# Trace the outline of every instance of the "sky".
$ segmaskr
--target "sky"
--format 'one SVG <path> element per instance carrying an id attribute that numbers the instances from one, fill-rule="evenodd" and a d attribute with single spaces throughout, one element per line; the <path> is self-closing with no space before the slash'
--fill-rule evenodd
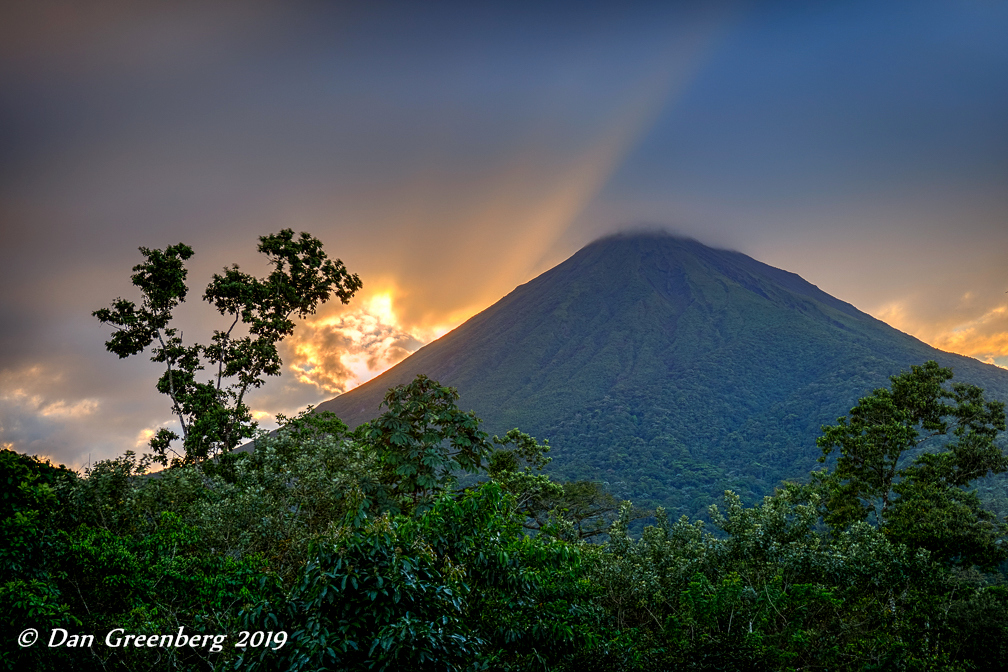
<path id="1" fill-rule="evenodd" d="M 366 381 L 602 235 L 635 228 L 668 229 L 797 273 L 821 289 L 937 347 L 1008 367 L 1008 5 L 994 0 L 843 2 L 497 3 L 35 1 L 0 7 L 0 445 L 80 468 L 134 449 L 140 453 L 157 428 L 174 426 L 168 401 L 153 388 L 161 370 L 142 355 L 121 360 L 103 347 L 111 332 L 90 314 L 118 297 L 140 300 L 128 277 L 142 247 L 190 244 L 190 299 L 175 313 L 186 343 L 204 342 L 226 323 L 199 297 L 212 274 L 233 263 L 261 277 L 269 267 L 256 251 L 257 237 L 287 228 L 314 234 L 365 285 L 349 305 L 326 304 L 281 345 L 285 369 L 248 400 L 262 426 Z"/>

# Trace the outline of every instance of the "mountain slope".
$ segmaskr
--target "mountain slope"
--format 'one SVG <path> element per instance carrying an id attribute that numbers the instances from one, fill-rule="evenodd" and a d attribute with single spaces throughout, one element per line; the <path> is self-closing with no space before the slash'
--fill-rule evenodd
<path id="1" fill-rule="evenodd" d="M 801 478 L 814 468 L 820 425 L 833 422 L 870 389 L 887 384 L 890 375 L 931 358 L 954 368 L 956 379 L 983 385 L 995 398 L 1008 399 L 1008 371 L 961 356 L 940 352 L 831 296 L 797 276 L 735 252 L 713 249 L 694 241 L 663 234 L 638 234 L 605 238 L 587 246 L 566 261 L 515 290 L 489 308 L 373 380 L 320 406 L 354 425 L 376 416 L 385 390 L 423 373 L 460 390 L 460 407 L 474 409 L 491 432 L 501 433 L 516 426 L 553 445 L 551 472 L 563 477 L 603 480 L 620 496 L 665 505 L 678 512 L 695 514 L 729 486 L 749 498 L 766 495 L 784 478 Z"/>

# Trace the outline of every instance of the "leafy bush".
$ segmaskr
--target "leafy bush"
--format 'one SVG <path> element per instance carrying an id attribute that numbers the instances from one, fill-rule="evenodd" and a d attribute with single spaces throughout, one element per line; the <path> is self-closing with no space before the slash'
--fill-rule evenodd
<path id="1" fill-rule="evenodd" d="M 246 629 L 284 629 L 292 633 L 291 642 L 278 652 L 255 652 L 247 662 L 250 670 L 278 665 L 284 669 L 527 669 L 531 664 L 551 669 L 593 640 L 597 617 L 578 549 L 564 542 L 523 536 L 516 518 L 513 500 L 491 482 L 456 498 L 445 494 L 418 518 L 381 516 L 359 529 L 347 528 L 333 540 L 321 544 L 285 604 L 262 604 L 244 613 Z"/>

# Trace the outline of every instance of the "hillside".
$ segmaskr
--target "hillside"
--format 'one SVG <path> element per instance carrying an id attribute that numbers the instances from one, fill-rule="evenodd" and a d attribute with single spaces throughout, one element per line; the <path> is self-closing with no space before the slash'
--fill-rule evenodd
<path id="1" fill-rule="evenodd" d="M 957 380 L 977 383 L 995 398 L 1008 399 L 1008 371 L 961 356 L 939 351 L 829 295 L 794 274 L 767 265 L 742 254 L 659 233 L 607 237 L 589 245 L 370 382 L 320 405 L 355 426 L 377 415 L 385 390 L 423 373 L 460 390 L 460 407 L 475 410 L 492 434 L 516 427 L 552 444 L 550 472 L 561 478 L 587 478 L 607 482 L 615 494 L 642 503 L 664 504 L 675 513 L 696 514 L 728 487 L 750 500 L 769 494 L 782 479 L 803 478 L 816 465 L 819 426 L 833 422 L 870 389 L 888 384 L 888 376 L 931 358 L 953 368 Z"/>

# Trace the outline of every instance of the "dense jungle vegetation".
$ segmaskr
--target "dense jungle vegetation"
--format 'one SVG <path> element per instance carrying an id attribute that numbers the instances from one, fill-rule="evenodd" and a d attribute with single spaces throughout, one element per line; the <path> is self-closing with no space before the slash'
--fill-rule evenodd
<path id="1" fill-rule="evenodd" d="M 351 432 L 332 415 L 306 414 L 287 420 L 276 434 L 258 436 L 253 452 L 230 452 L 148 473 L 150 458 L 130 454 L 94 465 L 81 474 L 10 450 L 0 451 L 0 607 L 4 615 L 3 666 L 7 669 L 491 670 L 1004 669 L 1008 666 L 1008 588 L 1004 580 L 1006 525 L 982 508 L 969 483 L 1008 466 L 995 440 L 1005 429 L 1004 405 L 986 400 L 978 387 L 950 382 L 951 372 L 931 362 L 893 377 L 891 385 L 868 394 L 837 424 L 823 428 L 820 449 L 833 465 L 748 507 L 730 490 L 709 512 L 710 524 L 655 511 L 639 536 L 627 533 L 631 520 L 643 514 L 589 483 L 556 483 L 542 473 L 549 447 L 516 430 L 503 437 L 487 437 L 475 415 L 458 410 L 455 391 L 423 376 L 388 392 L 381 417 Z M 187 647 L 104 647 L 105 633 L 174 634 L 181 628 L 188 634 L 229 635 L 220 651 Z M 91 648 L 46 647 L 51 629 L 96 636 Z M 262 645 L 235 647 L 239 631 L 271 633 L 272 645 Z M 19 631 L 38 628 L 42 641 L 29 649 L 16 646 Z M 481 482 L 462 490 L 456 484 L 459 473 L 477 473 Z M 926 438 L 938 447 L 921 455 L 913 449 Z"/>

